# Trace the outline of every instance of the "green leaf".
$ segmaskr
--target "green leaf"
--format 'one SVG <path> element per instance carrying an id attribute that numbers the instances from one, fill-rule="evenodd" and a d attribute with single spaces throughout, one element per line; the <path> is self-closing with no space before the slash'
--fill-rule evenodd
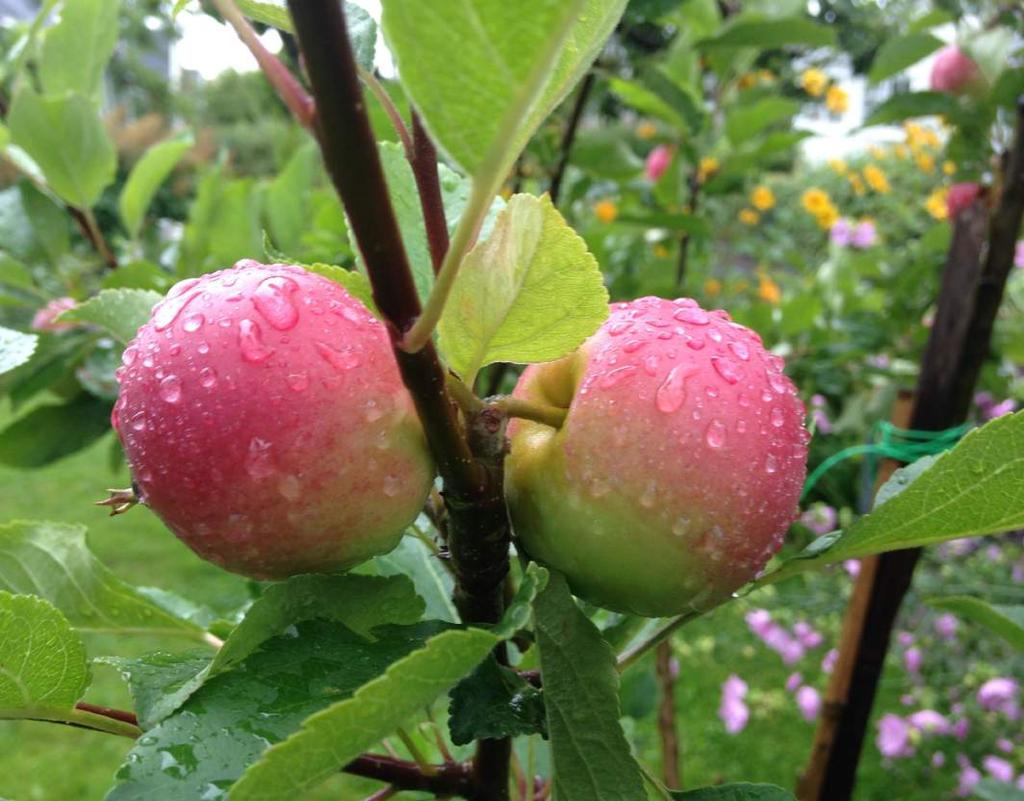
<path id="1" fill-rule="evenodd" d="M 726 115 L 725 129 L 730 140 L 735 146 L 744 143 L 771 126 L 793 117 L 800 110 L 800 103 L 795 100 L 778 97 L 767 97 L 752 103 L 733 106 Z"/>
<path id="2" fill-rule="evenodd" d="M 170 287 L 172 280 L 170 274 L 154 263 L 146 260 L 136 260 L 120 263 L 116 270 L 109 271 L 103 279 L 102 285 L 103 289 L 132 289 L 151 290 L 163 295 Z"/>
<path id="3" fill-rule="evenodd" d="M 1019 789 L 1010 784 L 991 778 L 984 778 L 974 789 L 973 794 L 980 801 L 1024 801 L 1024 789 Z"/>
<path id="4" fill-rule="evenodd" d="M 686 130 L 689 126 L 687 121 L 680 112 L 664 99 L 651 89 L 637 82 L 612 76 L 609 80 L 609 88 L 625 103 L 640 112 L 660 119 L 681 130 Z"/>
<path id="5" fill-rule="evenodd" d="M 591 131 L 581 132 L 573 143 L 572 152 L 572 165 L 598 177 L 622 181 L 629 180 L 639 175 L 644 166 L 643 162 L 630 147 L 621 129 L 600 128 Z"/>
<path id="6" fill-rule="evenodd" d="M 469 6 L 462 0 L 383 0 L 383 28 L 406 89 L 437 143 L 469 174 L 476 177 L 487 160 L 487 172 L 503 176 L 543 119 L 560 103 L 592 63 L 623 12 L 627 0 L 534 0 L 526 14 L 518 4 L 494 0 L 478 0 Z"/>
<path id="7" fill-rule="evenodd" d="M 1018 44 L 1013 31 L 1005 25 L 985 28 L 965 40 L 964 47 L 966 52 L 978 65 L 985 79 L 991 84 L 995 83 L 1011 61 L 1011 55 Z"/>
<path id="8" fill-rule="evenodd" d="M 294 33 L 294 27 L 285 0 L 236 0 L 237 6 L 245 15 L 254 20 L 290 33 Z"/>
<path id="9" fill-rule="evenodd" d="M 499 738 L 535 734 L 546 735 L 545 709 L 541 691 L 512 670 L 498 664 L 494 658 L 488 658 L 471 674 L 460 682 L 450 693 L 449 726 L 452 742 L 458 745 L 464 745 L 481 738 Z"/>
<path id="10" fill-rule="evenodd" d="M 178 712 L 159 723 L 138 740 L 117 775 L 118 782 L 105 801 L 194 801 L 223 799 L 233 782 L 274 743 L 278 743 L 297 731 L 308 716 L 338 703 L 419 648 L 446 628 L 442 623 L 379 627 L 372 642 L 332 621 L 305 621 L 286 634 L 268 641 L 235 668 L 216 676 L 196 692 Z M 169 663 L 165 671 L 153 673 L 153 692 L 171 677 L 174 669 Z"/>
<path id="11" fill-rule="evenodd" d="M 353 296 L 361 301 L 378 318 L 380 315 L 372 296 L 372 286 L 365 274 L 333 265 L 320 263 L 309 265 L 299 265 L 306 269 L 322 276 L 341 285 Z"/>
<path id="12" fill-rule="evenodd" d="M 678 801 L 795 801 L 792 793 L 777 786 L 766 784 L 739 783 L 728 784 L 702 788 L 688 791 L 671 791 L 670 795 Z"/>
<path id="13" fill-rule="evenodd" d="M 534 362 L 555 360 L 574 349 L 599 327 L 608 314 L 608 297 L 599 267 L 582 239 L 570 228 L 546 195 L 538 198 L 526 194 L 513 196 L 501 214 L 490 237 L 470 251 L 456 280 L 439 325 L 440 347 L 451 367 L 471 383 L 480 367 L 493 362 Z"/>
<path id="14" fill-rule="evenodd" d="M 163 298 L 162 294 L 150 290 L 132 289 L 104 289 L 93 297 L 62 313 L 57 319 L 61 322 L 73 322 L 90 323 L 101 327 L 123 343 L 129 342 L 135 335 L 139 327 L 148 321 L 152 307 Z"/>
<path id="15" fill-rule="evenodd" d="M 211 657 L 209 650 L 192 649 L 181 653 L 156 652 L 137 658 L 105 657 L 97 659 L 97 663 L 110 665 L 120 672 L 128 683 L 139 725 L 144 730 L 150 730 L 175 710 L 190 695 L 199 687 L 195 680 L 210 665 Z"/>
<path id="16" fill-rule="evenodd" d="M 619 723 L 619 683 L 614 654 L 595 626 L 577 607 L 561 574 L 552 573 L 545 589 L 535 599 L 533 617 L 541 670 L 554 769 L 554 791 L 559 801 L 644 801 L 646 797 L 641 774 Z"/>
<path id="17" fill-rule="evenodd" d="M 921 92 L 905 93 L 894 95 L 874 109 L 864 124 L 865 127 L 869 126 L 896 123 L 910 118 L 934 115 L 949 115 L 956 109 L 956 100 L 945 93 L 939 92 L 923 91 Z"/>
<path id="18" fill-rule="evenodd" d="M 35 282 L 29 269 L 20 261 L 5 253 L 0 253 L 0 284 L 30 291 L 35 290 Z"/>
<path id="19" fill-rule="evenodd" d="M 13 409 L 17 409 L 34 396 L 63 380 L 69 373 L 79 365 L 94 346 L 94 336 L 85 332 L 73 331 L 58 335 L 44 333 L 39 335 L 37 348 L 28 362 L 14 370 L 2 380 L 10 399 Z"/>
<path id="20" fill-rule="evenodd" d="M 148 207 L 158 188 L 193 144 L 192 134 L 185 134 L 175 138 L 164 141 L 148 149 L 133 167 L 123 188 L 119 200 L 119 212 L 130 237 L 134 239 L 138 236 Z"/>
<path id="21" fill-rule="evenodd" d="M 0 241 L 5 251 L 24 262 L 54 261 L 68 250 L 69 244 L 68 213 L 26 180 L 18 184 L 0 192 Z"/>
<path id="22" fill-rule="evenodd" d="M 775 582 L 801 572 L 848 559 L 883 552 L 927 545 L 964 537 L 998 533 L 1024 527 L 1024 411 L 1000 417 L 968 433 L 953 449 L 921 465 L 915 464 L 897 471 L 879 492 L 880 501 L 871 513 L 858 519 L 849 529 L 819 538 L 803 552 L 755 582 L 754 587 Z"/>
<path id="23" fill-rule="evenodd" d="M 93 102 L 83 95 L 71 93 L 55 96 L 40 96 L 24 84 L 14 98 L 8 120 L 14 143 L 25 150 L 41 169 L 49 186 L 66 202 L 78 208 L 86 209 L 94 205 L 103 189 L 114 180 L 117 162 L 115 149 L 107 134 Z"/>
<path id="24" fill-rule="evenodd" d="M 119 5 L 118 0 L 68 0 L 62 4 L 60 20 L 46 31 L 40 54 L 39 76 L 44 92 L 49 95 L 55 95 L 68 91 L 74 91 L 91 98 L 100 94 L 104 72 L 117 44 Z"/>
<path id="25" fill-rule="evenodd" d="M 35 351 L 38 341 L 38 336 L 17 331 L 0 326 L 0 374 L 5 373 L 27 362 Z"/>
<path id="26" fill-rule="evenodd" d="M 229 793 L 230 801 L 281 800 L 297 798 L 338 771 L 381 738 L 389 734 L 449 689 L 476 667 L 501 640 L 495 634 L 479 629 L 447 630 L 427 640 L 422 647 L 390 665 L 384 674 L 362 686 L 353 696 L 307 718 L 299 731 L 282 743 L 271 747 L 243 775 Z"/>
<path id="27" fill-rule="evenodd" d="M 0 718 L 26 718 L 59 719 L 73 708 L 89 684 L 89 672 L 84 645 L 62 614 L 45 600 L 27 595 L 14 595 L 0 590 Z"/>
<path id="28" fill-rule="evenodd" d="M 119 579 L 96 559 L 85 543 L 85 527 L 49 522 L 17 521 L 0 527 L 0 589 L 15 593 L 38 595 L 55 605 L 78 631 L 105 633 L 185 634 L 198 639 L 203 635 L 201 629 L 162 610 Z"/>
<path id="29" fill-rule="evenodd" d="M 696 45 L 702 49 L 737 47 L 777 48 L 789 45 L 808 45 L 818 47 L 830 46 L 835 43 L 836 35 L 833 29 L 802 16 L 777 19 L 740 19 L 717 36 L 699 41 Z"/>
<path id="30" fill-rule="evenodd" d="M 911 33 L 885 41 L 875 55 L 868 76 L 871 83 L 877 83 L 916 63 L 941 47 L 944 42 L 929 33 Z"/>
<path id="31" fill-rule="evenodd" d="M 927 603 L 934 608 L 951 612 L 980 624 L 1004 639 L 1019 651 L 1024 651 L 1024 606 L 993 605 L 979 598 L 968 596 L 952 596 L 928 599 Z"/>
<path id="32" fill-rule="evenodd" d="M 276 248 L 286 253 L 294 253 L 299 245 L 301 235 L 309 226 L 311 210 L 310 193 L 318 170 L 319 158 L 315 143 L 309 142 L 296 150 L 283 169 L 266 187 L 263 208 L 264 220 Z"/>
<path id="33" fill-rule="evenodd" d="M 907 29 L 909 33 L 918 33 L 939 26 L 956 21 L 951 13 L 942 9 L 935 9 L 928 12 L 910 24 Z"/>
<path id="34" fill-rule="evenodd" d="M 180 277 L 200 275 L 210 270 L 230 265 L 242 258 L 249 258 L 262 251 L 262 230 L 260 222 L 261 198 L 252 179 L 226 179 L 222 165 L 218 165 L 206 173 L 199 182 L 196 197 L 192 204 L 182 241 L 177 268 Z"/>
<path id="35" fill-rule="evenodd" d="M 454 589 L 452 575 L 442 564 L 440 559 L 417 537 L 406 534 L 395 549 L 385 555 L 377 557 L 370 563 L 381 576 L 404 575 L 412 580 L 417 594 L 426 604 L 423 618 L 457 623 L 459 617 L 451 597 Z"/>
<path id="36" fill-rule="evenodd" d="M 80 450 L 110 431 L 110 404 L 87 393 L 81 393 L 68 403 L 38 406 L 0 431 L 0 463 L 19 468 L 35 468 L 44 466 Z"/>
<path id="37" fill-rule="evenodd" d="M 706 220 L 698 216 L 681 213 L 663 213 L 637 214 L 624 214 L 617 217 L 616 222 L 625 225 L 636 225 L 647 230 L 655 228 L 668 229 L 674 231 L 686 232 L 698 237 L 706 237 L 710 235 L 711 230 Z"/>

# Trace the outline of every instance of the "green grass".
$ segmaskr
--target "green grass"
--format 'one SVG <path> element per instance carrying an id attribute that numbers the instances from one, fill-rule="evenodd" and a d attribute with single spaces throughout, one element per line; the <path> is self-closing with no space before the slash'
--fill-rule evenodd
<path id="1" fill-rule="evenodd" d="M 742 617 L 751 604 L 739 601 L 686 628 L 675 643 L 681 666 L 676 707 L 683 746 L 683 774 L 687 787 L 727 780 L 765 781 L 791 787 L 807 756 L 814 727 L 802 719 L 783 685 L 792 669 L 750 636 Z M 173 590 L 226 612 L 246 598 L 245 581 L 200 561 L 141 506 L 113 519 L 91 503 L 109 486 L 125 486 L 129 482 L 123 469 L 115 475 L 108 469 L 109 438 L 44 470 L 22 472 L 0 468 L 0 520 L 24 518 L 86 523 L 90 544 L 99 557 L 127 582 Z M 52 725 L 23 722 L 0 722 L 0 798 L 16 801 L 99 801 L 131 744 L 127 740 Z M 865 747 L 857 801 L 932 801 L 947 794 L 955 768 L 950 766 L 938 779 L 918 769 L 884 767 L 875 747 L 873 726 Z M 832 636 L 838 628 L 845 577 L 835 574 L 808 597 L 800 580 L 780 588 L 780 598 L 757 596 L 756 603 L 787 607 Z M 728 736 L 717 716 L 721 684 L 733 672 L 750 682 L 751 723 L 740 735 Z M 127 707 L 131 703 L 120 680 L 109 668 L 97 667 L 87 699 L 96 703 Z M 170 645 L 145 639 L 104 637 L 89 640 L 90 654 L 136 654 Z M 638 666 L 626 677 L 626 704 L 651 709 L 657 697 L 646 667 Z M 658 741 L 651 713 L 637 721 L 631 733 L 639 753 L 658 771 Z M 339 778 L 310 797 L 316 799 L 356 799 L 367 795 L 374 786 Z M 902 672 L 889 670 L 883 679 L 882 707 L 894 710 L 909 681 Z M 824 690 L 823 680 L 817 666 L 825 648 L 820 648 L 799 667 Z"/>

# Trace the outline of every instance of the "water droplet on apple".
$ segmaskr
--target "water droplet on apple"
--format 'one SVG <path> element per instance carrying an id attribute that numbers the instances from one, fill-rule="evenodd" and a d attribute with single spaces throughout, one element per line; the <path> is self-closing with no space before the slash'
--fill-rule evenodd
<path id="1" fill-rule="evenodd" d="M 678 410 L 686 399 L 685 383 L 690 374 L 681 364 L 671 369 L 662 384 L 658 387 L 655 397 L 655 403 L 658 410 L 664 413 L 672 413 Z"/>
<path id="2" fill-rule="evenodd" d="M 357 366 L 361 363 L 361 358 L 357 352 L 349 348 L 345 348 L 337 349 L 323 342 L 317 341 L 315 347 L 319 355 L 333 367 L 337 370 L 344 371 L 351 369 Z"/>
<path id="3" fill-rule="evenodd" d="M 635 365 L 624 365 L 624 366 L 613 369 L 601 377 L 598 382 L 598 386 L 603 389 L 608 389 L 613 387 L 634 375 L 637 369 Z"/>
<path id="4" fill-rule="evenodd" d="M 141 411 L 136 413 L 130 418 L 129 422 L 132 429 L 139 432 L 143 431 L 146 427 L 146 416 L 145 412 Z"/>
<path id="5" fill-rule="evenodd" d="M 702 309 L 694 307 L 683 307 L 674 313 L 673 317 L 678 320 L 695 325 L 707 325 L 710 321 L 710 315 Z"/>
<path id="6" fill-rule="evenodd" d="M 297 500 L 301 492 L 301 485 L 299 480 L 295 475 L 287 474 L 282 477 L 278 484 L 278 491 L 286 500 L 293 501 Z"/>
<path id="7" fill-rule="evenodd" d="M 623 349 L 626 353 L 633 353 L 644 347 L 648 344 L 645 340 L 637 339 L 628 341 L 624 344 Z"/>
<path id="8" fill-rule="evenodd" d="M 401 489 L 401 481 L 397 476 L 389 475 L 385 477 L 383 484 L 383 491 L 386 496 L 391 497 L 395 497 Z"/>
<path id="9" fill-rule="evenodd" d="M 770 411 L 770 421 L 773 426 L 780 429 L 785 423 L 785 416 L 783 410 L 779 407 L 775 406 Z"/>
<path id="10" fill-rule="evenodd" d="M 123 352 L 121 356 L 121 362 L 126 367 L 130 367 L 137 360 L 138 352 L 135 346 L 128 346 Z"/>
<path id="11" fill-rule="evenodd" d="M 712 356 L 711 361 L 712 365 L 716 372 L 729 384 L 733 385 L 739 382 L 741 376 L 737 365 L 730 359 L 726 357 Z"/>
<path id="12" fill-rule="evenodd" d="M 283 276 L 272 276 L 261 281 L 254 292 L 252 297 L 253 303 L 257 310 L 272 327 L 278 330 L 289 330 L 295 327 L 299 318 L 299 311 L 291 297 L 298 289 L 298 285 L 293 279 Z"/>
<path id="13" fill-rule="evenodd" d="M 170 295 L 154 308 L 152 320 L 156 331 L 162 331 L 171 326 L 178 317 L 184 310 L 201 293 L 196 292 Z"/>
<path id="14" fill-rule="evenodd" d="M 205 322 L 205 317 L 201 312 L 187 316 L 182 323 L 182 329 L 188 333 L 193 333 L 199 330 Z"/>
<path id="15" fill-rule="evenodd" d="M 768 382 L 773 391 L 779 394 L 785 394 L 787 387 L 787 383 L 783 375 L 780 373 L 769 370 L 767 373 Z"/>
<path id="16" fill-rule="evenodd" d="M 290 389 L 296 392 L 301 392 L 307 389 L 309 385 L 308 373 L 302 372 L 289 374 L 287 375 L 286 380 Z"/>
<path id="17" fill-rule="evenodd" d="M 684 516 L 680 516 L 674 521 L 672 529 L 674 535 L 678 537 L 683 537 L 688 533 L 691 523 L 690 519 Z"/>
<path id="18" fill-rule="evenodd" d="M 250 441 L 244 464 L 247 473 L 253 480 L 261 480 L 277 472 L 272 462 L 272 444 L 268 441 L 258 437 L 253 437 Z"/>
<path id="19" fill-rule="evenodd" d="M 769 474 L 773 474 L 777 472 L 778 468 L 778 461 L 774 454 L 769 453 L 766 457 L 765 462 L 765 472 Z"/>
<path id="20" fill-rule="evenodd" d="M 199 372 L 199 381 L 201 386 L 208 389 L 214 387 L 217 382 L 217 373 L 213 368 L 205 367 Z"/>
<path id="21" fill-rule="evenodd" d="M 261 329 L 257 323 L 248 318 L 243 318 L 239 324 L 239 331 L 238 342 L 243 359 L 252 363 L 259 363 L 264 361 L 273 353 L 273 349 L 266 346 L 263 341 Z"/>
<path id="22" fill-rule="evenodd" d="M 174 404 L 179 402 L 181 398 L 182 392 L 181 380 L 176 376 L 172 374 L 163 378 L 159 386 L 158 394 L 166 402 Z"/>
<path id="23" fill-rule="evenodd" d="M 748 347 L 742 342 L 738 340 L 729 342 L 728 347 L 736 357 L 743 361 L 747 361 L 750 355 Z"/>
<path id="24" fill-rule="evenodd" d="M 708 425 L 705 434 L 705 439 L 709 447 L 714 448 L 720 448 L 725 444 L 726 434 L 726 427 L 722 422 L 716 419 L 712 419 Z"/>

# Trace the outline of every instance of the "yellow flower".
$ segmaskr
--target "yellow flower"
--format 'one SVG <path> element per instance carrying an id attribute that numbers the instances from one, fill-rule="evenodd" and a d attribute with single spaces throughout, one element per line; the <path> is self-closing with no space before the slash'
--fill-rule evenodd
<path id="1" fill-rule="evenodd" d="M 904 144 L 898 144 L 894 146 L 893 150 L 898 159 L 906 160 L 910 154 L 910 149 Z"/>
<path id="2" fill-rule="evenodd" d="M 665 246 L 661 244 L 656 244 L 653 249 L 654 256 L 660 259 L 668 258 L 669 254 L 669 250 Z"/>
<path id="3" fill-rule="evenodd" d="M 757 81 L 757 75 L 754 73 L 745 73 L 739 77 L 738 84 L 739 88 L 744 89 L 750 88 L 756 85 Z"/>
<path id="4" fill-rule="evenodd" d="M 875 165 L 872 164 L 865 167 L 863 171 L 864 178 L 869 186 L 874 190 L 882 194 L 890 193 L 891 188 L 885 173 Z"/>
<path id="5" fill-rule="evenodd" d="M 827 208 L 815 215 L 816 222 L 823 230 L 830 230 L 839 219 L 840 215 L 838 209 L 834 206 L 830 204 Z"/>
<path id="6" fill-rule="evenodd" d="M 943 173 L 948 176 L 951 176 L 955 174 L 957 168 L 956 164 L 952 161 L 947 160 L 943 163 L 942 168 Z"/>
<path id="7" fill-rule="evenodd" d="M 755 188 L 751 194 L 750 199 L 751 204 L 759 211 L 767 211 L 774 207 L 776 203 L 776 199 L 771 189 L 764 185 L 760 185 Z"/>
<path id="8" fill-rule="evenodd" d="M 711 157 L 705 157 L 700 159 L 698 167 L 698 180 L 701 184 L 720 169 L 720 164 L 717 158 Z"/>
<path id="9" fill-rule="evenodd" d="M 931 216 L 937 220 L 943 220 L 947 218 L 948 214 L 947 197 L 948 191 L 945 187 L 940 187 L 935 190 L 929 195 L 924 204 L 925 208 Z"/>
<path id="10" fill-rule="evenodd" d="M 883 148 L 879 146 L 875 145 L 871 145 L 868 149 L 870 155 L 875 159 L 880 160 L 884 159 L 887 155 L 887 151 Z"/>
<path id="11" fill-rule="evenodd" d="M 932 173 L 935 168 L 935 160 L 929 153 L 919 152 L 915 158 L 915 162 L 920 170 L 925 173 Z"/>
<path id="12" fill-rule="evenodd" d="M 831 201 L 827 193 L 818 188 L 812 188 L 805 191 L 801 197 L 801 202 L 805 210 L 811 214 L 816 215 L 831 206 Z"/>
<path id="13" fill-rule="evenodd" d="M 809 68 L 801 75 L 800 82 L 801 87 L 812 97 L 820 97 L 824 92 L 829 80 L 826 74 L 820 70 L 815 68 Z"/>
<path id="14" fill-rule="evenodd" d="M 843 159 L 829 159 L 827 163 L 829 167 L 839 175 L 846 175 L 848 171 L 848 165 Z"/>
<path id="15" fill-rule="evenodd" d="M 635 131 L 637 137 L 643 140 L 648 140 L 654 137 L 657 132 L 657 128 L 654 123 L 645 120 L 638 124 Z"/>
<path id="16" fill-rule="evenodd" d="M 766 83 L 770 83 L 776 80 L 776 76 L 771 70 L 765 69 L 760 69 L 757 74 L 760 81 Z"/>
<path id="17" fill-rule="evenodd" d="M 833 85 L 827 90 L 826 97 L 826 106 L 831 113 L 838 115 L 845 113 L 849 106 L 849 97 L 846 91 L 839 86 Z"/>
<path id="18" fill-rule="evenodd" d="M 595 214 L 602 223 L 612 223 L 617 217 L 618 213 L 618 209 L 615 203 L 609 200 L 602 200 L 595 204 L 594 209 Z"/>
<path id="19" fill-rule="evenodd" d="M 760 271 L 759 276 L 758 297 L 762 300 L 773 305 L 778 305 L 781 299 L 781 291 L 779 287 L 764 271 Z"/>
<path id="20" fill-rule="evenodd" d="M 738 217 L 740 221 L 747 225 L 756 225 L 760 220 L 760 215 L 752 209 L 744 208 L 739 212 Z"/>
<path id="21" fill-rule="evenodd" d="M 714 278 L 708 278 L 704 284 L 704 290 L 705 294 L 711 297 L 714 297 L 720 294 L 722 289 L 722 285 L 720 281 Z"/>
<path id="22" fill-rule="evenodd" d="M 861 196 L 865 194 L 865 185 L 863 180 L 860 175 L 853 173 L 848 176 L 851 187 L 856 195 Z"/>
<path id="23" fill-rule="evenodd" d="M 913 122 L 905 122 L 903 127 L 905 133 L 906 141 L 912 148 L 919 147 L 924 144 L 925 138 L 925 129 L 921 124 Z"/>

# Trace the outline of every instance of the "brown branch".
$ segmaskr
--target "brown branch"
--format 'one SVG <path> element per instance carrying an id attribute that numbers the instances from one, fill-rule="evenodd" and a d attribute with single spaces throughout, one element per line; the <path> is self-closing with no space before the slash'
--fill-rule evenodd
<path id="1" fill-rule="evenodd" d="M 683 290 L 688 262 L 689 249 L 692 238 L 690 231 L 684 231 L 680 237 L 676 277 L 676 286 L 679 291 Z M 701 183 L 699 173 L 699 167 L 695 167 L 688 181 L 690 193 L 689 198 L 689 214 L 696 215 L 699 207 Z"/>
<path id="2" fill-rule="evenodd" d="M 470 765 L 463 763 L 446 763 L 436 766 L 430 775 L 423 772 L 417 763 L 382 755 L 367 754 L 359 757 L 344 767 L 344 772 L 350 774 L 381 781 L 403 790 L 414 790 L 432 792 L 441 796 L 457 796 L 472 799 L 474 790 Z"/>
<path id="3" fill-rule="evenodd" d="M 559 152 L 559 159 L 551 179 L 548 192 L 553 205 L 557 206 L 565 173 L 569 163 L 572 148 L 584 108 L 595 83 L 595 76 L 594 72 L 588 72 L 581 84 L 572 110 L 561 140 Z"/>
<path id="4" fill-rule="evenodd" d="M 410 162 L 417 185 L 433 267 L 435 274 L 439 271 L 449 246 L 449 237 L 438 171 L 437 152 L 435 147 L 424 127 L 418 113 L 413 109 L 412 114 L 413 140 L 413 151 L 410 156 Z"/>
<path id="5" fill-rule="evenodd" d="M 79 702 L 75 704 L 75 708 L 79 710 L 106 717 L 136 726 L 139 725 L 137 717 L 134 712 L 99 706 L 85 702 Z"/>
<path id="6" fill-rule="evenodd" d="M 420 304 L 387 189 L 376 144 L 371 129 L 341 6 L 334 0 L 288 0 L 318 110 L 315 128 L 326 166 L 345 207 L 354 237 L 363 255 L 375 298 L 395 345 L 420 314 Z M 394 347 L 401 376 L 413 399 L 444 483 L 444 497 L 449 516 L 448 542 L 456 578 L 455 602 L 465 622 L 488 623 L 499 620 L 503 610 L 502 584 L 508 571 L 509 527 L 502 489 L 501 448 L 495 445 L 503 436 L 503 429 L 488 418 L 473 426 L 471 436 L 463 430 L 445 384 L 445 374 L 431 341 L 413 354 Z M 474 764 L 474 801 L 503 801 L 507 800 L 510 740 L 481 741 Z"/>
<path id="7" fill-rule="evenodd" d="M 989 351 L 992 330 L 1013 261 L 1015 244 L 1024 216 L 1024 97 L 1018 99 L 1015 140 L 1006 158 L 1000 200 L 989 218 L 983 201 L 977 201 L 958 215 L 943 277 L 936 315 L 922 362 L 910 428 L 939 432 L 965 420 L 977 379 Z M 802 801 L 847 801 L 852 797 L 859 758 L 895 620 L 921 554 L 920 548 L 889 552 L 878 557 L 859 635 L 850 645 L 849 659 L 854 665 L 830 749 L 815 756 L 824 766 L 815 766 L 815 782 L 803 781 L 798 789 Z"/>
<path id="8" fill-rule="evenodd" d="M 677 789 L 681 787 L 681 780 L 679 768 L 679 745 L 675 717 L 675 679 L 671 669 L 672 651 L 670 642 L 667 638 L 656 647 L 656 675 L 661 694 L 658 707 L 657 722 L 661 746 L 663 781 L 669 789 Z"/>

